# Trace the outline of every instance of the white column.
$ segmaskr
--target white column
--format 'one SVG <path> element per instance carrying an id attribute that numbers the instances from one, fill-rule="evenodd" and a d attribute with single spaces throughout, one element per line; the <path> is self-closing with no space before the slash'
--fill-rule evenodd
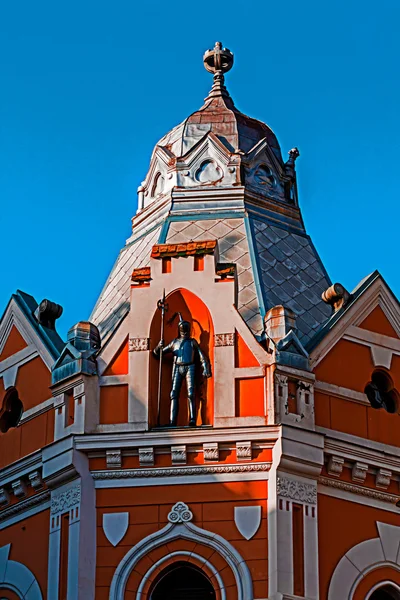
<path id="1" fill-rule="evenodd" d="M 312 505 L 306 504 L 304 507 L 304 566 L 305 596 L 311 600 L 319 600 L 319 590 L 318 547 L 318 530 L 317 509 L 317 505 Z"/>

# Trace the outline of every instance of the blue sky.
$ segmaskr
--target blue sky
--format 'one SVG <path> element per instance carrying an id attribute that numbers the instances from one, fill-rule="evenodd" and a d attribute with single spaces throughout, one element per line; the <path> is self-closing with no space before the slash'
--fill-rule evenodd
<path id="1" fill-rule="evenodd" d="M 399 0 L 328 2 L 313 0 L 276 2 L 232 0 L 228 3 L 103 1 L 23 2 L 3 2 L 0 9 L 0 171 L 2 283 L 0 287 L 0 312 L 16 289 L 63 304 L 64 313 L 58 325 L 63 336 L 73 323 L 88 318 L 118 253 L 130 232 L 130 220 L 136 210 L 136 189 L 145 176 L 154 144 L 169 130 L 201 105 L 213 81 L 202 65 L 202 53 L 218 39 L 235 53 L 235 66 L 227 76 L 227 86 L 240 111 L 267 122 L 278 136 L 284 156 L 296 144 L 302 153 L 297 163 L 301 206 L 307 228 L 332 279 L 351 289 L 366 275 L 378 268 L 398 297 L 400 293 L 398 258 L 399 215 L 400 87 L 398 60 L 398 26 L 400 10 Z"/>

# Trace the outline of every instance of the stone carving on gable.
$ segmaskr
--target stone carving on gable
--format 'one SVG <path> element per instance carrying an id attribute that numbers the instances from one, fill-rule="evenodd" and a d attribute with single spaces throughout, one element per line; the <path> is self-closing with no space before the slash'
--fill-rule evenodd
<path id="1" fill-rule="evenodd" d="M 195 175 L 195 179 L 200 183 L 214 183 L 221 180 L 223 177 L 223 172 L 215 161 L 208 159 L 203 162 L 197 170 Z"/>
<path id="2" fill-rule="evenodd" d="M 76 505 L 80 503 L 81 497 L 81 489 L 80 485 L 76 485 L 60 493 L 53 493 L 51 500 L 51 514 L 55 514 L 67 512 L 71 508 Z"/>
<path id="3" fill-rule="evenodd" d="M 130 338 L 129 341 L 129 352 L 148 351 L 150 347 L 149 345 L 150 341 L 149 338 Z"/>
<path id="4" fill-rule="evenodd" d="M 234 346 L 235 340 L 235 338 L 234 333 L 221 333 L 219 334 L 215 334 L 214 339 L 215 347 L 230 346 Z"/>
<path id="5" fill-rule="evenodd" d="M 172 508 L 168 516 L 168 521 L 173 524 L 190 522 L 193 518 L 193 513 L 189 509 L 189 508 L 186 504 L 182 502 L 177 502 Z"/>
<path id="6" fill-rule="evenodd" d="M 285 498 L 310 504 L 316 504 L 317 500 L 317 490 L 316 485 L 304 483 L 304 482 L 284 477 L 277 477 L 277 495 Z"/>

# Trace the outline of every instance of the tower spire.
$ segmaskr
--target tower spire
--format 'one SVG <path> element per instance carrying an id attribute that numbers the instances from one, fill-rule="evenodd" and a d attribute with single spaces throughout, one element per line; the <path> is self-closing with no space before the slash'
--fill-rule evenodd
<path id="1" fill-rule="evenodd" d="M 207 71 L 214 74 L 214 82 L 209 94 L 205 100 L 217 97 L 230 97 L 228 92 L 224 84 L 224 74 L 232 68 L 234 59 L 233 53 L 228 48 L 222 48 L 222 42 L 216 42 L 214 48 L 206 51 L 203 57 L 204 66 Z"/>

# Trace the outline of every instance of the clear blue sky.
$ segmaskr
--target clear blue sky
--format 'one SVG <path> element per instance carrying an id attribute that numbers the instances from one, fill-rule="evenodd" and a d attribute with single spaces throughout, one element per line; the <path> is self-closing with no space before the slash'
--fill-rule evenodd
<path id="1" fill-rule="evenodd" d="M 399 296 L 399 215 L 400 93 L 398 33 L 400 10 L 399 0 L 322 2 L 318 0 L 202 2 L 68 1 L 2 2 L 0 10 L 0 129 L 1 267 L 0 312 L 17 288 L 34 295 L 38 301 L 45 297 L 64 305 L 59 329 L 63 335 L 76 321 L 87 319 L 113 264 L 130 231 L 130 219 L 136 211 L 137 187 L 145 176 L 153 146 L 162 135 L 200 106 L 211 85 L 211 77 L 202 67 L 202 53 L 218 39 L 235 53 L 235 66 L 227 76 L 227 86 L 240 111 L 267 122 L 277 134 L 284 154 L 296 144 L 302 154 L 297 163 L 301 205 L 306 225 L 332 279 L 351 289 L 376 267 Z"/>

